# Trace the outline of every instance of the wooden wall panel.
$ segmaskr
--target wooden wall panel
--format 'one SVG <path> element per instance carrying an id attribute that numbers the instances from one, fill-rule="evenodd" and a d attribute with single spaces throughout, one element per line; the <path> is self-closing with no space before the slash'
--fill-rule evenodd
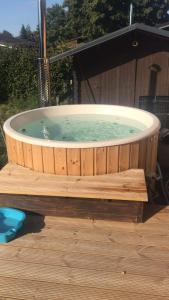
<path id="1" fill-rule="evenodd" d="M 135 101 L 139 101 L 139 96 L 168 96 L 169 94 L 169 53 L 167 52 L 158 52 L 139 59 L 138 58 L 137 65 L 136 84 Z M 152 67 L 151 69 L 152 64 L 156 66 L 158 70 L 156 74 L 156 79 L 155 77 L 152 81 Z M 153 85 L 153 80 L 154 82 L 154 88 Z"/>
<path id="2" fill-rule="evenodd" d="M 130 169 L 136 169 L 138 168 L 139 160 L 139 143 L 132 143 L 130 146 Z"/>
<path id="3" fill-rule="evenodd" d="M 156 95 L 159 96 L 161 95 L 164 96 L 166 95 L 167 97 L 169 94 L 169 53 L 167 52 L 160 52 L 155 54 L 154 54 L 153 58 L 155 63 L 160 66 L 160 70 L 157 76 L 157 80 Z"/>
<path id="4" fill-rule="evenodd" d="M 152 55 L 149 55 L 149 56 L 141 58 L 137 60 L 137 66 L 136 83 L 135 97 L 135 101 L 138 100 L 139 100 L 139 96 L 147 96 L 150 94 L 148 93 L 149 87 L 150 71 L 149 66 L 152 65 Z"/>
<path id="5" fill-rule="evenodd" d="M 80 149 L 67 149 L 67 171 L 68 175 L 80 175 L 81 171 L 81 164 Z"/>
<path id="6" fill-rule="evenodd" d="M 54 149 L 51 147 L 42 147 L 42 151 L 43 161 L 44 172 L 47 173 L 54 174 L 55 172 L 55 168 L 54 153 Z"/>
<path id="7" fill-rule="evenodd" d="M 33 165 L 33 169 L 40 172 L 43 172 L 44 168 L 43 167 L 43 162 L 42 151 L 42 147 L 37 145 L 32 145 L 32 157 Z"/>
<path id="8" fill-rule="evenodd" d="M 5 137 L 7 150 L 8 160 L 9 162 L 13 162 L 12 153 L 12 148 L 10 146 L 10 139 L 11 139 L 7 134 Z"/>
<path id="9" fill-rule="evenodd" d="M 129 169 L 130 159 L 130 145 L 128 144 L 124 145 L 121 145 L 119 148 L 119 170 L 120 172 Z"/>
<path id="10" fill-rule="evenodd" d="M 22 166 L 25 166 L 24 158 L 23 147 L 23 143 L 21 141 L 17 141 L 16 139 L 16 149 L 17 159 L 17 163 Z"/>
<path id="11" fill-rule="evenodd" d="M 100 75 L 101 77 L 101 103 L 110 104 L 116 104 L 116 106 L 119 102 L 119 69 L 118 67 L 114 67 L 113 69 L 104 72 Z"/>
<path id="12" fill-rule="evenodd" d="M 145 170 L 146 168 L 146 174 L 149 176 L 151 173 L 151 163 L 152 159 L 153 145 L 153 137 L 149 137 L 147 140 L 147 145 L 146 160 L 146 165 Z"/>
<path id="13" fill-rule="evenodd" d="M 99 103 L 97 104 L 101 103 L 101 90 L 102 86 L 101 82 L 101 78 L 100 74 L 95 76 L 94 76 L 90 78 L 87 78 L 87 76 L 82 79 L 81 84 L 80 90 L 81 92 L 81 103 L 86 103 L 90 104 Z"/>
<path id="14" fill-rule="evenodd" d="M 60 175 L 67 175 L 67 156 L 66 149 L 62 148 L 54 148 L 55 165 L 55 174 Z"/>
<path id="15" fill-rule="evenodd" d="M 134 106 L 135 84 L 135 79 L 136 60 L 131 61 L 117 67 L 115 67 L 109 70 L 103 71 L 97 75 L 89 78 L 84 79 L 84 77 L 80 82 L 80 87 L 81 93 L 80 98 L 81 103 L 113 104 L 117 104 L 130 106 Z"/>
<path id="16" fill-rule="evenodd" d="M 16 163 L 34 170 L 41 172 L 55 174 L 59 175 L 86 176 L 109 174 L 120 172 L 130 169 L 137 168 L 145 169 L 145 174 L 148 176 L 154 175 L 156 168 L 157 155 L 158 137 L 158 131 L 152 136 L 134 143 L 116 146 L 81 149 L 80 148 L 74 149 L 43 147 L 19 142 L 7 136 L 6 139 L 8 153 L 10 162 Z"/>
<path id="17" fill-rule="evenodd" d="M 106 174 L 107 172 L 107 151 L 106 147 L 101 147 L 99 148 L 95 148 L 94 151 L 94 175 L 99 175 Z"/>
<path id="18" fill-rule="evenodd" d="M 151 173 L 155 173 L 156 171 L 157 162 L 157 158 L 158 142 L 158 135 L 154 135 L 153 140 L 152 156 L 151 159 Z"/>
<path id="19" fill-rule="evenodd" d="M 94 150 L 91 148 L 83 148 L 85 149 L 81 149 L 81 175 L 83 176 L 88 175 L 86 176 L 90 176 L 94 175 Z"/>
<path id="20" fill-rule="evenodd" d="M 24 159 L 24 163 L 25 167 L 27 167 L 31 169 L 33 169 L 33 165 L 32 154 L 32 145 L 25 143 L 23 143 L 23 147 Z"/>
<path id="21" fill-rule="evenodd" d="M 139 158 L 138 167 L 142 169 L 145 169 L 146 165 L 146 160 L 147 144 L 147 139 L 144 139 L 140 141 L 139 144 Z"/>
<path id="22" fill-rule="evenodd" d="M 111 147 L 107 147 L 107 173 L 109 174 L 118 172 L 119 166 L 119 146 L 113 146 Z"/>
<path id="23" fill-rule="evenodd" d="M 135 76 L 136 64 L 136 60 L 133 60 L 129 62 L 121 65 L 121 66 L 117 67 L 119 68 L 119 82 L 118 86 L 119 90 L 119 99 L 118 101 L 120 105 L 129 106 L 134 106 L 135 87 Z"/>
<path id="24" fill-rule="evenodd" d="M 8 143 L 10 150 L 9 149 L 10 155 L 10 160 L 15 163 L 17 163 L 17 159 L 16 144 L 16 140 L 10 137 L 8 137 Z"/>
<path id="25" fill-rule="evenodd" d="M 79 98 L 81 103 L 92 103 L 117 104 L 129 106 L 135 106 L 135 101 L 139 100 L 139 96 L 169 96 L 169 52 L 165 51 L 161 51 L 151 54 L 141 53 L 145 56 L 137 59 L 132 59 L 132 55 L 127 59 L 122 59 L 118 61 L 112 61 L 110 56 L 109 62 L 106 56 L 103 61 L 99 61 L 99 68 L 95 58 L 95 63 L 91 69 L 90 59 L 86 57 L 85 59 L 86 65 L 85 65 L 82 57 L 79 65 L 83 65 L 83 70 L 81 70 L 81 74 L 78 78 L 79 82 L 80 92 Z M 152 81 L 151 66 L 154 65 L 158 68 L 156 82 L 152 88 Z M 108 63 L 105 69 L 105 61 Z M 95 101 L 92 99 L 94 94 Z"/>

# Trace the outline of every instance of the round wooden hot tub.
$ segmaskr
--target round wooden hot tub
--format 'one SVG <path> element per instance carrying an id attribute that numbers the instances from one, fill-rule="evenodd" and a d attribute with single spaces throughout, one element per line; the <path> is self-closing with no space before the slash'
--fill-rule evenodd
<path id="1" fill-rule="evenodd" d="M 41 108 L 21 113 L 12 117 L 5 122 L 4 127 L 6 138 L 7 149 L 9 162 L 17 164 L 36 171 L 61 175 L 78 175 L 85 176 L 107 174 L 124 171 L 131 168 L 141 168 L 145 170 L 146 175 L 152 176 L 156 168 L 158 135 L 160 127 L 160 121 L 153 115 L 145 111 L 134 108 L 110 105 L 64 105 L 62 106 Z M 28 123 L 38 119 L 38 118 L 62 115 L 79 114 L 104 114 L 128 117 L 133 120 L 138 120 L 144 124 L 145 130 L 127 138 L 95 142 L 70 142 L 41 139 L 28 136 L 16 131 L 21 127 Z"/>

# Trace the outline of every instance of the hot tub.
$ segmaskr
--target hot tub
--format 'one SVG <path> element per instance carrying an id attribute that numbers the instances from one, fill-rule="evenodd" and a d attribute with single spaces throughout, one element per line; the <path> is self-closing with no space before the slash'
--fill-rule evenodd
<path id="1" fill-rule="evenodd" d="M 4 128 L 6 139 L 8 158 L 10 162 L 41 172 L 59 175 L 78 175 L 85 176 L 107 174 L 124 171 L 131 168 L 141 168 L 145 170 L 146 175 L 151 176 L 154 174 L 156 168 L 158 136 L 160 127 L 160 121 L 153 115 L 145 111 L 139 109 L 121 106 L 107 105 L 65 105 L 61 106 L 40 108 L 24 112 L 16 115 L 7 120 L 4 124 Z M 98 120 L 101 136 L 101 130 L 104 126 L 110 126 L 110 135 L 112 132 L 111 127 L 116 125 L 115 121 L 121 118 L 125 118 L 129 120 L 129 124 L 141 123 L 142 128 L 126 137 L 105 138 L 89 140 L 82 139 L 81 141 L 74 140 L 54 140 L 50 139 L 50 133 L 47 128 L 42 123 L 42 128 L 43 138 L 35 137 L 24 129 L 34 122 L 44 123 L 40 120 L 47 118 L 44 120 L 52 120 L 67 116 L 73 118 L 80 116 L 85 117 L 86 114 L 92 122 L 93 115 L 97 120 L 102 119 L 102 124 Z M 83 131 L 84 138 L 93 133 L 88 126 L 88 130 Z M 104 123 L 103 117 L 107 116 L 109 121 L 113 120 L 112 124 Z M 57 124 L 56 128 L 60 135 L 61 130 Z M 128 125 L 123 124 L 124 131 Z M 83 120 L 83 124 L 89 124 Z"/>

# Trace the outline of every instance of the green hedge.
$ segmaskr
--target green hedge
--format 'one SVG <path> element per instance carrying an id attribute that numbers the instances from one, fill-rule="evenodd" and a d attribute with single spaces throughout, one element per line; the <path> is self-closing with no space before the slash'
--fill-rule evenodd
<path id="1" fill-rule="evenodd" d="M 23 48 L 18 49 L 14 48 L 12 49 L 4 48 L 0 48 L 0 103 L 9 99 L 9 98 L 20 97 L 25 98 L 36 93 L 37 94 L 38 81 L 37 78 L 37 53 L 35 49 L 21 49 Z"/>
<path id="2" fill-rule="evenodd" d="M 1 103 L 9 99 L 18 98 L 26 99 L 34 95 L 34 96 L 38 97 L 38 54 L 35 48 L 26 49 L 28 48 L 11 49 L 5 48 L 0 48 L 0 103 Z M 61 102 L 67 99 L 72 98 L 72 87 L 71 83 L 72 75 L 72 66 L 71 61 L 72 60 L 68 59 L 63 61 L 55 63 L 50 66 L 51 88 L 51 96 L 54 104 L 57 97 L 59 96 Z M 64 49 L 64 45 L 62 49 L 56 49 L 52 48 L 48 51 L 50 56 L 56 54 L 57 51 L 61 51 Z"/>

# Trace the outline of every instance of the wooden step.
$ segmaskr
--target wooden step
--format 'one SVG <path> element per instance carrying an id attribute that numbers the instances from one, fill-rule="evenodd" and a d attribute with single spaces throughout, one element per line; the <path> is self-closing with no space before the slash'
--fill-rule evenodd
<path id="1" fill-rule="evenodd" d="M 147 202 L 147 192 L 144 174 L 144 171 L 140 169 L 134 169 L 110 175 L 86 176 L 60 176 L 35 172 L 20 166 L 12 164 L 8 164 L 0 171 L 0 193 L 15 194 L 26 195 L 59 196 L 63 197 L 86 198 L 117 200 L 141 201 Z"/>
<path id="2" fill-rule="evenodd" d="M 95 218 L 105 214 L 109 220 L 113 213 L 115 216 L 119 214 L 125 218 L 125 211 L 129 210 L 126 216 L 130 215 L 130 211 L 133 209 L 135 215 L 137 211 L 141 211 L 142 204 L 148 201 L 146 184 L 145 180 L 144 171 L 140 169 L 132 169 L 119 173 L 107 175 L 91 176 L 60 176 L 36 172 L 20 166 L 8 163 L 0 172 L 0 206 L 5 205 L 12 206 L 34 211 L 48 215 L 63 215 L 83 217 L 91 217 Z"/>

